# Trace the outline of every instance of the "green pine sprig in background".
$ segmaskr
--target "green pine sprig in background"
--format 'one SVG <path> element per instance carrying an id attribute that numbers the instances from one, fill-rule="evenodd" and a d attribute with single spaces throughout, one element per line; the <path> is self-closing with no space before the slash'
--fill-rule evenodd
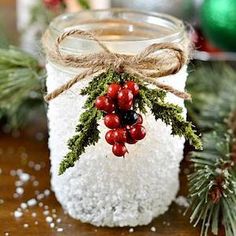
<path id="1" fill-rule="evenodd" d="M 45 72 L 36 59 L 30 55 L 14 47 L 11 47 L 6 49 L 0 49 L 0 118 L 6 118 L 8 122 L 13 129 L 21 127 L 27 122 L 30 117 L 30 115 L 35 108 L 39 109 L 44 115 L 44 107 L 43 102 L 42 89 L 45 77 Z"/>
<path id="2" fill-rule="evenodd" d="M 90 5 L 88 1 L 86 0 L 77 0 L 80 5 L 83 9 L 90 9 Z"/>
<path id="3" fill-rule="evenodd" d="M 198 153 L 196 152 L 192 154 L 192 160 L 194 164 L 194 172 L 189 177 L 189 187 L 191 203 L 191 208 L 192 212 L 190 220 L 195 226 L 201 223 L 201 235 L 208 236 L 208 231 L 212 231 L 213 234 L 218 235 L 219 229 L 223 226 L 225 229 L 227 236 L 232 236 L 236 235 L 236 208 L 235 210 L 236 202 L 236 174 L 235 161 L 232 160 L 232 148 L 235 144 L 233 135 L 229 133 L 225 133 L 216 128 L 214 131 L 204 135 L 203 144 L 204 142 L 204 153 Z"/>
<path id="4" fill-rule="evenodd" d="M 236 141 L 236 73 L 232 68 L 224 64 L 215 64 L 213 65 L 201 65 L 191 76 L 189 80 L 188 87 L 193 96 L 193 103 L 189 104 L 192 117 L 197 121 L 199 127 L 203 133 L 203 138 L 204 152 L 192 152 L 192 161 L 194 165 L 193 173 L 189 177 L 189 196 L 191 204 L 190 208 L 192 213 L 190 220 L 196 225 L 201 224 L 201 235 L 207 235 L 210 230 L 214 235 L 219 235 L 219 230 L 222 226 L 227 236 L 236 236 Z"/>
<path id="5" fill-rule="evenodd" d="M 42 0 L 36 2 L 31 9 L 31 15 L 30 13 L 31 19 L 30 17 L 29 24 L 31 25 L 33 24 L 40 25 L 40 28 L 43 32 L 49 24 L 52 20 L 52 19 L 58 15 L 63 14 L 61 13 L 65 12 L 66 4 L 65 6 L 65 1 L 61 0 L 60 5 L 59 3 L 59 8 L 53 8 L 47 7 L 45 3 L 44 4 Z M 89 0 L 77 0 L 78 4 L 80 5 L 82 9 L 90 9 L 90 5 L 88 1 Z"/>

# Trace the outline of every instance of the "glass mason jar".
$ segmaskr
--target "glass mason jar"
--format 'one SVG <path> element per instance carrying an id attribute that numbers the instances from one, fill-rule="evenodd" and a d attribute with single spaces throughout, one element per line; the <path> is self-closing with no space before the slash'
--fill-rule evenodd
<path id="1" fill-rule="evenodd" d="M 49 142 L 52 178 L 51 183 L 57 198 L 64 208 L 72 217 L 97 226 L 131 226 L 144 225 L 150 223 L 152 219 L 164 213 L 175 197 L 179 187 L 179 166 L 183 156 L 184 139 L 171 135 L 171 129 L 159 120 L 155 121 L 154 117 L 149 113 L 143 117 L 147 134 L 144 140 L 135 145 L 128 145 L 129 154 L 124 158 L 117 158 L 112 153 L 110 145 L 106 143 L 104 136 L 107 129 L 101 120 L 99 128 L 101 138 L 95 146 L 88 147 L 85 152 L 76 163 L 74 167 L 69 169 L 62 175 L 58 176 L 59 164 L 64 156 L 68 153 L 67 142 L 75 133 L 75 128 L 78 122 L 86 98 L 80 95 L 80 89 L 87 85 L 91 78 L 89 78 L 77 83 L 70 89 L 49 102 L 48 109 L 49 131 Z M 102 42 L 112 51 L 117 53 L 136 54 L 151 44 L 163 42 L 175 42 L 187 47 L 185 28 L 180 20 L 167 15 L 123 9 L 111 9 L 105 10 L 87 11 L 59 16 L 49 26 L 49 37 L 46 43 L 50 46 L 54 44 L 56 38 L 66 30 L 76 28 L 93 31 Z M 48 57 L 47 70 L 48 74 L 47 85 L 48 92 L 51 92 L 80 73 L 81 69 L 68 68 L 52 63 Z M 67 53 L 80 54 L 95 53 L 102 49 L 92 40 L 87 40 L 72 36 L 65 40 L 59 49 Z M 187 75 L 186 64 L 177 74 L 161 78 L 160 80 L 180 90 L 184 90 Z M 182 107 L 185 113 L 184 101 L 168 93 L 167 100 Z"/>

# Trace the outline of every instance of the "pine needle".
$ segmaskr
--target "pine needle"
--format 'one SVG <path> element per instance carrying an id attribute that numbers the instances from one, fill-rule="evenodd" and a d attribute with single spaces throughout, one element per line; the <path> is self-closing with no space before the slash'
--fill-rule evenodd
<path id="1" fill-rule="evenodd" d="M 232 236 L 236 235 L 236 207 L 236 175 L 235 160 L 232 159 L 232 151 L 235 144 L 235 131 L 229 121 L 236 110 L 236 74 L 230 66 L 216 64 L 213 68 L 208 66 L 203 66 L 194 72 L 192 76 L 192 81 L 188 85 L 188 89 L 193 96 L 193 103 L 189 105 L 193 116 L 198 122 L 199 126 L 203 132 L 203 140 L 204 152 L 192 152 L 192 161 L 194 164 L 194 171 L 189 177 L 189 197 L 191 201 L 190 210 L 192 211 L 191 220 L 195 226 L 201 222 L 202 226 L 201 231 L 201 235 L 207 235 L 210 230 L 213 234 L 217 235 L 221 226 L 223 225 L 227 236 Z"/>
<path id="2" fill-rule="evenodd" d="M 18 128 L 27 122 L 27 118 L 31 112 L 34 108 L 40 108 L 41 111 L 43 111 L 43 105 L 42 94 L 41 92 L 44 79 L 44 70 L 39 66 L 38 61 L 28 54 L 14 47 L 11 47 L 7 49 L 0 49 L 0 113 L 2 117 L 6 117 L 9 123 L 12 128 Z"/>

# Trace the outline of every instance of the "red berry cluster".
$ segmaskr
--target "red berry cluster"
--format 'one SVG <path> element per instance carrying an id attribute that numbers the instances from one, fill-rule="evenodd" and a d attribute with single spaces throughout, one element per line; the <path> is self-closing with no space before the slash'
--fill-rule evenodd
<path id="1" fill-rule="evenodd" d="M 146 134 L 146 129 L 142 126 L 143 120 L 141 115 L 132 110 L 135 97 L 139 94 L 139 86 L 133 81 L 127 81 L 123 86 L 119 84 L 115 83 L 109 85 L 108 90 L 106 95 L 97 98 L 95 104 L 96 108 L 107 113 L 104 118 L 104 123 L 110 130 L 106 133 L 105 138 L 109 144 L 113 145 L 112 150 L 115 156 L 124 156 L 128 152 L 125 143 L 131 144 L 135 144 L 139 140 L 143 139 Z"/>

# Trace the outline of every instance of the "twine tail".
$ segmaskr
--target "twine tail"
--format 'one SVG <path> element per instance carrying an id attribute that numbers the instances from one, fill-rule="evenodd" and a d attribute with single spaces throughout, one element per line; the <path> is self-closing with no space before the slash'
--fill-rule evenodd
<path id="1" fill-rule="evenodd" d="M 191 95 L 189 93 L 180 91 L 170 86 L 160 82 L 156 80 L 153 84 L 154 84 L 159 88 L 171 93 L 180 98 L 186 100 L 192 100 Z M 153 81 L 152 78 L 151 80 Z M 148 81 L 148 78 L 147 79 Z"/>
<path id="2" fill-rule="evenodd" d="M 99 46 L 107 53 L 111 53 L 109 49 L 96 38 L 92 33 L 88 31 L 84 31 L 77 29 L 74 29 L 66 31 L 63 33 L 57 38 L 55 46 L 56 46 L 56 50 L 58 55 L 62 57 L 59 47 L 62 42 L 67 38 L 70 36 L 76 35 L 81 37 L 85 39 L 90 39 L 96 41 Z"/>
<path id="3" fill-rule="evenodd" d="M 102 73 L 103 71 L 104 73 L 104 68 L 100 66 L 96 66 L 98 67 L 94 67 L 87 70 L 74 77 L 72 80 L 70 80 L 66 83 L 60 87 L 56 89 L 52 92 L 43 97 L 47 103 L 48 102 L 53 99 L 60 95 L 62 93 L 66 91 L 72 87 L 75 84 L 79 81 L 80 81 L 88 77 L 89 76 L 91 76 L 98 72 Z"/>
<path id="4" fill-rule="evenodd" d="M 188 93 L 180 91 L 174 88 L 173 87 L 160 82 L 156 79 L 149 77 L 148 77 L 140 72 L 134 70 L 130 67 L 126 67 L 126 71 L 134 76 L 140 77 L 142 78 L 149 83 L 154 85 L 161 89 L 171 93 L 180 98 L 186 100 L 191 100 L 191 95 Z"/>

